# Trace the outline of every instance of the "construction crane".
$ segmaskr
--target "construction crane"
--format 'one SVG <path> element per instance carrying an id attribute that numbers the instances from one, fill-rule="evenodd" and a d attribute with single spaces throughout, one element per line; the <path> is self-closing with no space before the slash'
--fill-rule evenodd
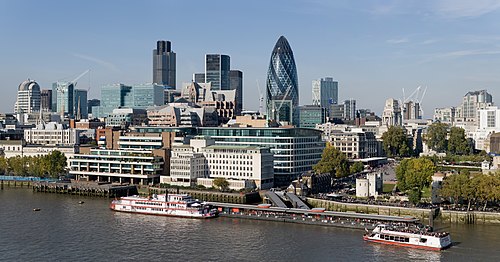
<path id="1" fill-rule="evenodd" d="M 262 115 L 263 115 L 263 111 L 262 113 L 263 107 L 264 97 L 260 87 L 258 79 L 256 79 L 258 91 L 259 93 L 259 114 Z"/>
<path id="2" fill-rule="evenodd" d="M 421 92 L 422 86 L 418 86 L 408 97 L 405 97 L 405 91 L 403 87 L 402 92 L 403 90 L 403 96 L 401 106 L 404 107 L 406 102 L 412 101 L 419 104 L 420 115 L 423 116 L 424 113 L 422 108 L 421 106 L 427 90 L 427 85 Z"/>
<path id="3" fill-rule="evenodd" d="M 66 85 L 60 85 L 58 84 L 56 89 L 58 93 L 61 93 L 64 98 L 65 91 L 66 92 L 67 91 L 66 89 L 69 85 L 73 84 L 74 87 L 76 87 L 77 83 L 78 80 L 85 75 L 90 72 L 90 69 L 88 69 L 79 75 L 74 79 L 73 80 L 66 83 L 64 84 Z M 61 98 L 61 120 L 65 119 L 64 118 L 65 108 L 64 109 L 65 103 L 64 103 Z"/>

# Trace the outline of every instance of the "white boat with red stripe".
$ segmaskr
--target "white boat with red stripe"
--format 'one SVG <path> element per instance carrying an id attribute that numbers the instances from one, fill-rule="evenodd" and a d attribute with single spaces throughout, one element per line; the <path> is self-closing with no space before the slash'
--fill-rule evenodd
<path id="1" fill-rule="evenodd" d="M 392 226 L 390 225 L 380 224 L 375 227 L 371 233 L 367 233 L 363 236 L 364 240 L 372 242 L 393 245 L 422 249 L 437 250 L 442 250 L 452 245 L 450 234 L 446 232 L 434 232 L 428 227 L 419 228 L 414 226 L 410 227 Z"/>
<path id="2" fill-rule="evenodd" d="M 153 215 L 170 216 L 193 218 L 212 218 L 217 216 L 217 210 L 210 205 L 206 204 L 194 199 L 190 196 L 186 194 L 164 194 L 160 195 L 154 195 L 150 197 L 130 196 L 126 197 L 122 197 L 111 202 L 110 207 L 113 210 L 121 212 L 136 213 Z"/>

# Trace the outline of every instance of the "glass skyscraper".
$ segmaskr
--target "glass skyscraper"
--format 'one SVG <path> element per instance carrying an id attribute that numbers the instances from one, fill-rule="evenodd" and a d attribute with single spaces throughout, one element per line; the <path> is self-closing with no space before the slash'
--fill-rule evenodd
<path id="1" fill-rule="evenodd" d="M 52 89 L 52 110 L 62 115 L 66 115 L 71 117 L 74 116 L 74 83 L 68 82 L 59 81 L 53 84 Z"/>
<path id="2" fill-rule="evenodd" d="M 211 83 L 211 90 L 230 90 L 230 58 L 228 55 L 214 54 L 206 54 L 205 59 L 205 83 Z"/>
<path id="3" fill-rule="evenodd" d="M 338 104 L 338 82 L 330 77 L 327 77 L 316 80 L 313 80 L 312 85 L 312 104 L 315 105 L 320 106 L 327 109 L 329 116 L 330 114 L 330 105 L 334 104 Z"/>
<path id="4" fill-rule="evenodd" d="M 176 85 L 176 54 L 171 49 L 171 41 L 157 41 L 157 48 L 153 50 L 153 83 L 160 85 L 169 86 L 175 89 Z"/>
<path id="5" fill-rule="evenodd" d="M 267 89 L 266 103 L 268 119 L 293 124 L 298 124 L 298 113 L 295 111 L 299 103 L 298 82 L 298 77 L 296 67 L 292 50 L 287 40 L 284 36 L 281 36 L 276 43 L 272 52 L 267 77 L 267 81 L 266 85 Z"/>

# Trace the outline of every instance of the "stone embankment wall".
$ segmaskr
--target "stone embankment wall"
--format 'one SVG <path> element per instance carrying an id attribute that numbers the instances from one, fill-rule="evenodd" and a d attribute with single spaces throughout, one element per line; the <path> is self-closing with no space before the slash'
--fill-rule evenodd
<path id="1" fill-rule="evenodd" d="M 311 206 L 324 208 L 331 211 L 350 212 L 363 213 L 368 214 L 387 215 L 404 217 L 405 216 L 411 216 L 419 219 L 423 223 L 433 225 L 434 221 L 438 221 L 442 223 L 476 224 L 495 224 L 500 225 L 500 213 L 488 212 L 471 212 L 455 211 L 435 209 L 424 209 L 386 206 L 349 203 L 310 198 L 307 198 L 307 201 Z"/>
<path id="2" fill-rule="evenodd" d="M 493 224 L 500 225 L 500 213 L 486 212 L 476 212 L 478 211 L 470 212 L 455 211 L 445 210 L 441 210 L 437 220 L 443 223 L 448 223 L 471 224 Z"/>

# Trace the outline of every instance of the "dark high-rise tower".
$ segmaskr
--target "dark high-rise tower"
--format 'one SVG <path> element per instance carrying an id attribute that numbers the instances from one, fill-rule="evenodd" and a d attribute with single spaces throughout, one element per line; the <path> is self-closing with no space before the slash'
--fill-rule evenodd
<path id="1" fill-rule="evenodd" d="M 160 85 L 171 86 L 169 87 L 176 88 L 176 55 L 171 49 L 171 41 L 157 41 L 157 48 L 153 50 L 153 83 Z"/>
<path id="2" fill-rule="evenodd" d="M 277 121 L 278 122 L 286 122 L 292 124 L 297 124 L 298 120 L 296 109 L 299 103 L 298 83 L 298 79 L 296 67 L 292 50 L 287 40 L 284 36 L 281 36 L 276 43 L 272 52 L 267 76 L 266 91 L 266 103 L 268 119 Z"/>
<path id="3" fill-rule="evenodd" d="M 232 90 L 236 90 L 236 95 L 235 99 L 236 101 L 235 110 L 235 114 L 237 115 L 241 115 L 241 112 L 243 108 L 243 72 L 239 70 L 230 70 L 230 89 Z"/>
<path id="4" fill-rule="evenodd" d="M 205 83 L 211 83 L 211 90 L 230 90 L 230 58 L 228 55 L 214 54 L 206 54 L 205 59 Z"/>

